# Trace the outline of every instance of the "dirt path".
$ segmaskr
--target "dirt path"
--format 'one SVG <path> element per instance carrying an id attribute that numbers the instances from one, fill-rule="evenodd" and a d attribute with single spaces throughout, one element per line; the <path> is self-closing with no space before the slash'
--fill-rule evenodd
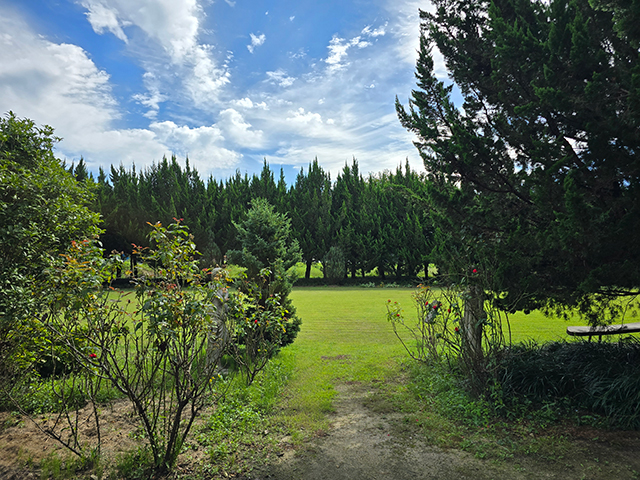
<path id="1" fill-rule="evenodd" d="M 366 398 L 373 393 L 357 384 L 336 386 L 338 394 L 334 402 L 335 412 L 331 417 L 331 429 L 326 436 L 316 439 L 306 452 L 298 456 L 286 455 L 275 465 L 255 474 L 251 479 L 304 480 L 356 480 L 360 479 L 379 480 L 453 479 L 528 478 L 510 469 L 506 470 L 479 460 L 464 452 L 443 450 L 425 445 L 417 437 L 403 433 L 401 427 L 404 413 L 373 414 L 365 405 Z"/>
<path id="2" fill-rule="evenodd" d="M 593 445 L 587 441 L 577 452 L 585 457 L 550 463 L 525 458 L 521 461 L 499 462 L 477 459 L 470 454 L 459 450 L 445 450 L 427 445 L 416 436 L 411 434 L 403 423 L 405 414 L 399 413 L 376 414 L 365 406 L 369 397 L 376 393 L 359 384 L 336 386 L 338 394 L 334 401 L 335 412 L 331 417 L 331 428 L 327 434 L 314 440 L 303 452 L 296 454 L 291 449 L 275 464 L 256 471 L 247 479 L 260 480 L 406 480 L 437 479 L 441 480 L 486 479 L 639 479 L 640 457 L 637 453 L 640 442 L 635 434 L 623 441 L 614 448 L 607 444 Z M 615 461 L 600 461 L 592 455 L 592 448 Z"/>

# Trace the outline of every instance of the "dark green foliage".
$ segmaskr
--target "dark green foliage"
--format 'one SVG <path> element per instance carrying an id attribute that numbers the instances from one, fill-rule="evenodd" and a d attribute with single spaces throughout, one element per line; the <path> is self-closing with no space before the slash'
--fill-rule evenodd
<path id="1" fill-rule="evenodd" d="M 17 118 L 12 112 L 0 119 L 0 372 L 10 380 L 13 371 L 29 366 L 39 354 L 47 351 L 47 342 L 42 327 L 37 321 L 52 293 L 51 287 L 48 283 L 49 270 L 59 263 L 61 254 L 67 251 L 73 242 L 97 235 L 99 218 L 86 207 L 92 196 L 85 183 L 78 184 L 53 155 L 53 146 L 57 140 L 51 127 L 37 127 L 32 121 Z"/>
<path id="2" fill-rule="evenodd" d="M 620 2 L 607 3 L 616 12 L 594 9 L 586 0 L 557 0 L 550 3 L 510 0 L 470 2 L 436 0 L 434 14 L 422 12 L 423 28 L 416 75 L 419 89 L 414 91 L 407 110 L 397 101 L 400 122 L 417 136 L 416 143 L 426 166 L 429 198 L 435 214 L 438 265 L 442 272 L 464 278 L 472 267 L 483 273 L 484 288 L 503 293 L 499 300 L 505 310 L 524 310 L 545 306 L 551 309 L 577 306 L 591 324 L 612 322 L 619 312 L 609 309 L 611 297 L 634 294 L 640 284 L 640 252 L 635 246 L 640 235 L 640 127 L 640 62 L 633 25 L 640 24 L 636 8 Z M 453 87 L 436 78 L 432 52 L 437 48 L 443 55 L 451 78 L 459 88 L 464 100 L 461 110 L 450 100 Z M 616 15 L 629 21 L 616 26 Z M 591 308 L 601 302 L 605 308 Z"/>
<path id="3" fill-rule="evenodd" d="M 303 253 L 303 259 L 306 265 L 305 278 L 310 278 L 312 262 L 321 261 L 329 249 L 331 238 L 332 219 L 331 214 L 331 199 L 332 193 L 330 176 L 322 169 L 316 158 L 309 166 L 307 174 L 302 168 L 296 179 L 294 187 L 291 192 L 291 202 L 289 213 L 292 219 L 292 226 Z"/>
<path id="4" fill-rule="evenodd" d="M 344 253 L 340 247 L 334 246 L 329 249 L 329 250 L 323 259 L 323 272 L 326 279 L 333 282 L 340 282 L 346 277 L 346 269 Z"/>
<path id="5" fill-rule="evenodd" d="M 545 404 L 559 405 L 568 413 L 580 409 L 604 415 L 613 427 L 640 429 L 640 342 L 630 337 L 616 343 L 579 342 L 572 343 L 556 342 L 543 345 L 525 344 L 511 347 L 499 361 L 495 383 L 499 386 L 500 403 L 508 407 L 520 404 L 532 404 L 539 407 Z"/>
<path id="6" fill-rule="evenodd" d="M 109 175 L 101 169 L 96 180 L 97 186 L 96 209 L 103 215 L 105 232 L 100 238 L 107 252 L 114 250 L 124 252 L 135 262 L 132 245 L 146 245 L 147 221 L 149 217 L 165 223 L 181 218 L 190 225 L 198 250 L 203 253 L 200 262 L 203 267 L 222 264 L 228 251 L 240 249 L 234 225 L 245 220 L 252 198 L 263 198 L 274 206 L 274 211 L 289 214 L 293 236 L 300 244 L 306 268 L 305 277 L 309 277 L 312 263 L 322 260 L 332 246 L 340 247 L 352 277 L 377 269 L 383 280 L 387 274 L 413 276 L 422 269 L 429 256 L 428 242 L 432 236 L 430 214 L 415 204 L 415 199 L 424 189 L 423 177 L 406 166 L 395 171 L 362 177 L 356 160 L 341 171 L 334 184 L 316 159 L 299 173 L 293 186 L 288 188 L 282 169 L 277 182 L 266 160 L 259 175 L 243 175 L 238 171 L 224 182 L 209 177 L 205 183 L 188 163 L 182 168 L 174 156 L 141 171 L 112 166 Z M 128 270 L 134 271 L 135 263 Z"/>
<path id="7" fill-rule="evenodd" d="M 278 349 L 292 343 L 300 328 L 301 320 L 295 315 L 295 308 L 288 297 L 296 275 L 289 270 L 301 260 L 301 252 L 297 241 L 293 238 L 290 219 L 285 215 L 276 212 L 266 199 L 257 198 L 251 201 L 251 207 L 244 222 L 237 224 L 238 238 L 242 250 L 229 251 L 229 261 L 246 268 L 246 279 L 239 284 L 240 291 L 249 294 L 258 299 L 257 310 L 267 313 L 273 308 L 284 309 L 286 317 L 281 322 L 284 329 L 266 330 L 264 340 L 276 347 L 269 350 L 269 357 L 276 353 Z M 270 321 L 271 328 L 275 327 L 276 321 Z M 247 344 L 247 340 L 240 339 L 240 343 Z M 259 325 L 262 320 L 256 319 Z"/>

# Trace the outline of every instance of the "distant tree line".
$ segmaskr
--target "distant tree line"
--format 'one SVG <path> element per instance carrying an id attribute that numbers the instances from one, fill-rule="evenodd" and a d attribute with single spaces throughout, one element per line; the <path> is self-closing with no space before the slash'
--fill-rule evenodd
<path id="1" fill-rule="evenodd" d="M 415 276 L 428 266 L 429 242 L 433 235 L 433 228 L 424 206 L 415 203 L 425 184 L 423 175 L 411 170 L 408 164 L 395 170 L 363 176 L 355 158 L 350 165 L 346 163 L 334 182 L 315 159 L 298 173 L 294 186 L 287 185 L 282 169 L 277 180 L 266 159 L 261 174 L 247 175 L 239 172 L 224 181 L 213 178 L 203 179 L 187 160 L 183 168 L 174 155 L 139 171 L 135 167 L 111 166 L 108 174 L 101 168 L 96 179 L 92 179 L 83 160 L 67 168 L 78 180 L 93 183 L 95 190 L 95 210 L 102 215 L 104 233 L 101 239 L 106 251 L 118 250 L 132 255 L 132 244 L 145 245 L 150 222 L 171 223 L 173 218 L 181 219 L 189 227 L 199 251 L 204 253 L 202 263 L 209 265 L 222 263 L 228 251 L 240 249 L 235 225 L 245 220 L 252 199 L 264 198 L 280 213 L 286 214 L 290 218 L 294 235 L 301 247 L 306 268 L 305 277 L 309 278 L 313 262 L 323 262 L 325 277 L 330 263 L 338 271 L 338 276 L 359 276 L 375 270 L 379 276 Z"/>

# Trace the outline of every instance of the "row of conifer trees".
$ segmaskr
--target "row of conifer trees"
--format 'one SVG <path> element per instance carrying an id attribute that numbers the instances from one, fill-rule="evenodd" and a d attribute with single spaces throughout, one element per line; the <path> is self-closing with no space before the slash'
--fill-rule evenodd
<path id="1" fill-rule="evenodd" d="M 313 262 L 321 262 L 329 255 L 343 260 L 346 274 L 353 277 L 374 271 L 380 276 L 411 276 L 419 274 L 428 262 L 429 240 L 432 235 L 432 226 L 427 213 L 420 201 L 420 193 L 424 187 L 422 175 L 410 169 L 408 164 L 395 170 L 366 175 L 361 173 L 356 159 L 344 165 L 334 182 L 316 159 L 300 171 L 293 185 L 287 185 L 282 169 L 277 180 L 266 159 L 260 174 L 249 175 L 238 172 L 225 180 L 203 179 L 187 160 L 183 168 L 174 156 L 142 169 L 111 166 L 109 173 L 101 169 L 96 179 L 89 175 L 83 160 L 68 168 L 78 180 L 95 183 L 95 210 L 102 215 L 104 233 L 101 240 L 107 251 L 116 250 L 131 254 L 132 244 L 145 245 L 149 222 L 170 223 L 173 218 L 183 219 L 193 235 L 204 265 L 222 264 L 227 251 L 238 248 L 235 225 L 244 219 L 253 198 L 265 198 L 279 213 L 286 213 L 301 247 L 308 278 Z"/>

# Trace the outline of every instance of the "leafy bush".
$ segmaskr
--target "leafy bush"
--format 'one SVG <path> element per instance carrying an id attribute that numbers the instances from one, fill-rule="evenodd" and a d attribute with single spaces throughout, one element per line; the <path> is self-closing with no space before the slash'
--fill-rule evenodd
<path id="1" fill-rule="evenodd" d="M 66 339 L 65 345 L 90 378 L 105 379 L 132 402 L 145 432 L 157 472 L 172 468 L 198 413 L 216 399 L 212 387 L 216 384 L 218 361 L 225 348 L 211 348 L 215 344 L 226 341 L 214 319 L 215 305 L 221 303 L 220 297 L 226 286 L 223 279 L 217 278 L 205 284 L 206 273 L 198 269 L 195 246 L 186 228 L 178 222 L 164 228 L 161 224 L 153 224 L 150 236 L 154 249 L 136 251 L 142 259 L 155 266 L 154 279 L 139 278 L 134 293 L 118 293 L 115 299 L 112 291 L 101 287 L 101 280 L 117 267 L 118 255 L 104 270 L 100 251 L 90 242 L 79 242 L 67 258 L 58 278 L 60 294 L 59 304 L 55 306 L 47 326 L 58 339 Z M 126 296 L 134 296 L 134 301 L 122 302 Z"/>
<path id="2" fill-rule="evenodd" d="M 344 252 L 339 246 L 332 246 L 324 257 L 323 264 L 324 274 L 327 279 L 334 282 L 340 282 L 346 277 L 346 261 Z"/>
<path id="3" fill-rule="evenodd" d="M 24 376 L 25 371 L 51 351 L 46 332 L 39 320 L 54 291 L 49 281 L 50 269 L 59 263 L 61 254 L 68 250 L 72 241 L 90 238 L 98 233 L 99 216 L 86 207 L 92 195 L 86 184 L 78 184 L 52 152 L 56 140 L 51 127 L 38 127 L 30 120 L 17 118 L 12 112 L 0 119 L 0 387 L 11 388 L 18 376 Z"/>
<path id="4" fill-rule="evenodd" d="M 256 375 L 281 348 L 293 342 L 300 329 L 301 322 L 289 297 L 295 277 L 294 267 L 301 259 L 301 252 L 297 241 L 292 237 L 290 221 L 285 215 L 275 212 L 273 207 L 264 199 L 258 198 L 253 200 L 245 221 L 236 225 L 238 232 L 238 239 L 243 249 L 228 252 L 230 261 L 246 268 L 246 275 L 238 284 L 238 302 L 232 303 L 231 315 L 236 319 L 234 335 L 235 341 L 231 343 L 232 353 L 245 376 L 248 384 L 252 383 Z"/>
<path id="5" fill-rule="evenodd" d="M 634 337 L 627 337 L 622 341 L 614 343 L 578 342 L 554 342 L 542 345 L 532 343 L 513 346 L 498 360 L 495 379 L 498 395 L 494 395 L 495 405 L 504 411 L 518 404 L 530 404 L 534 407 L 553 404 L 565 410 L 586 410 L 605 416 L 611 426 L 640 429 L 640 342 Z"/>

